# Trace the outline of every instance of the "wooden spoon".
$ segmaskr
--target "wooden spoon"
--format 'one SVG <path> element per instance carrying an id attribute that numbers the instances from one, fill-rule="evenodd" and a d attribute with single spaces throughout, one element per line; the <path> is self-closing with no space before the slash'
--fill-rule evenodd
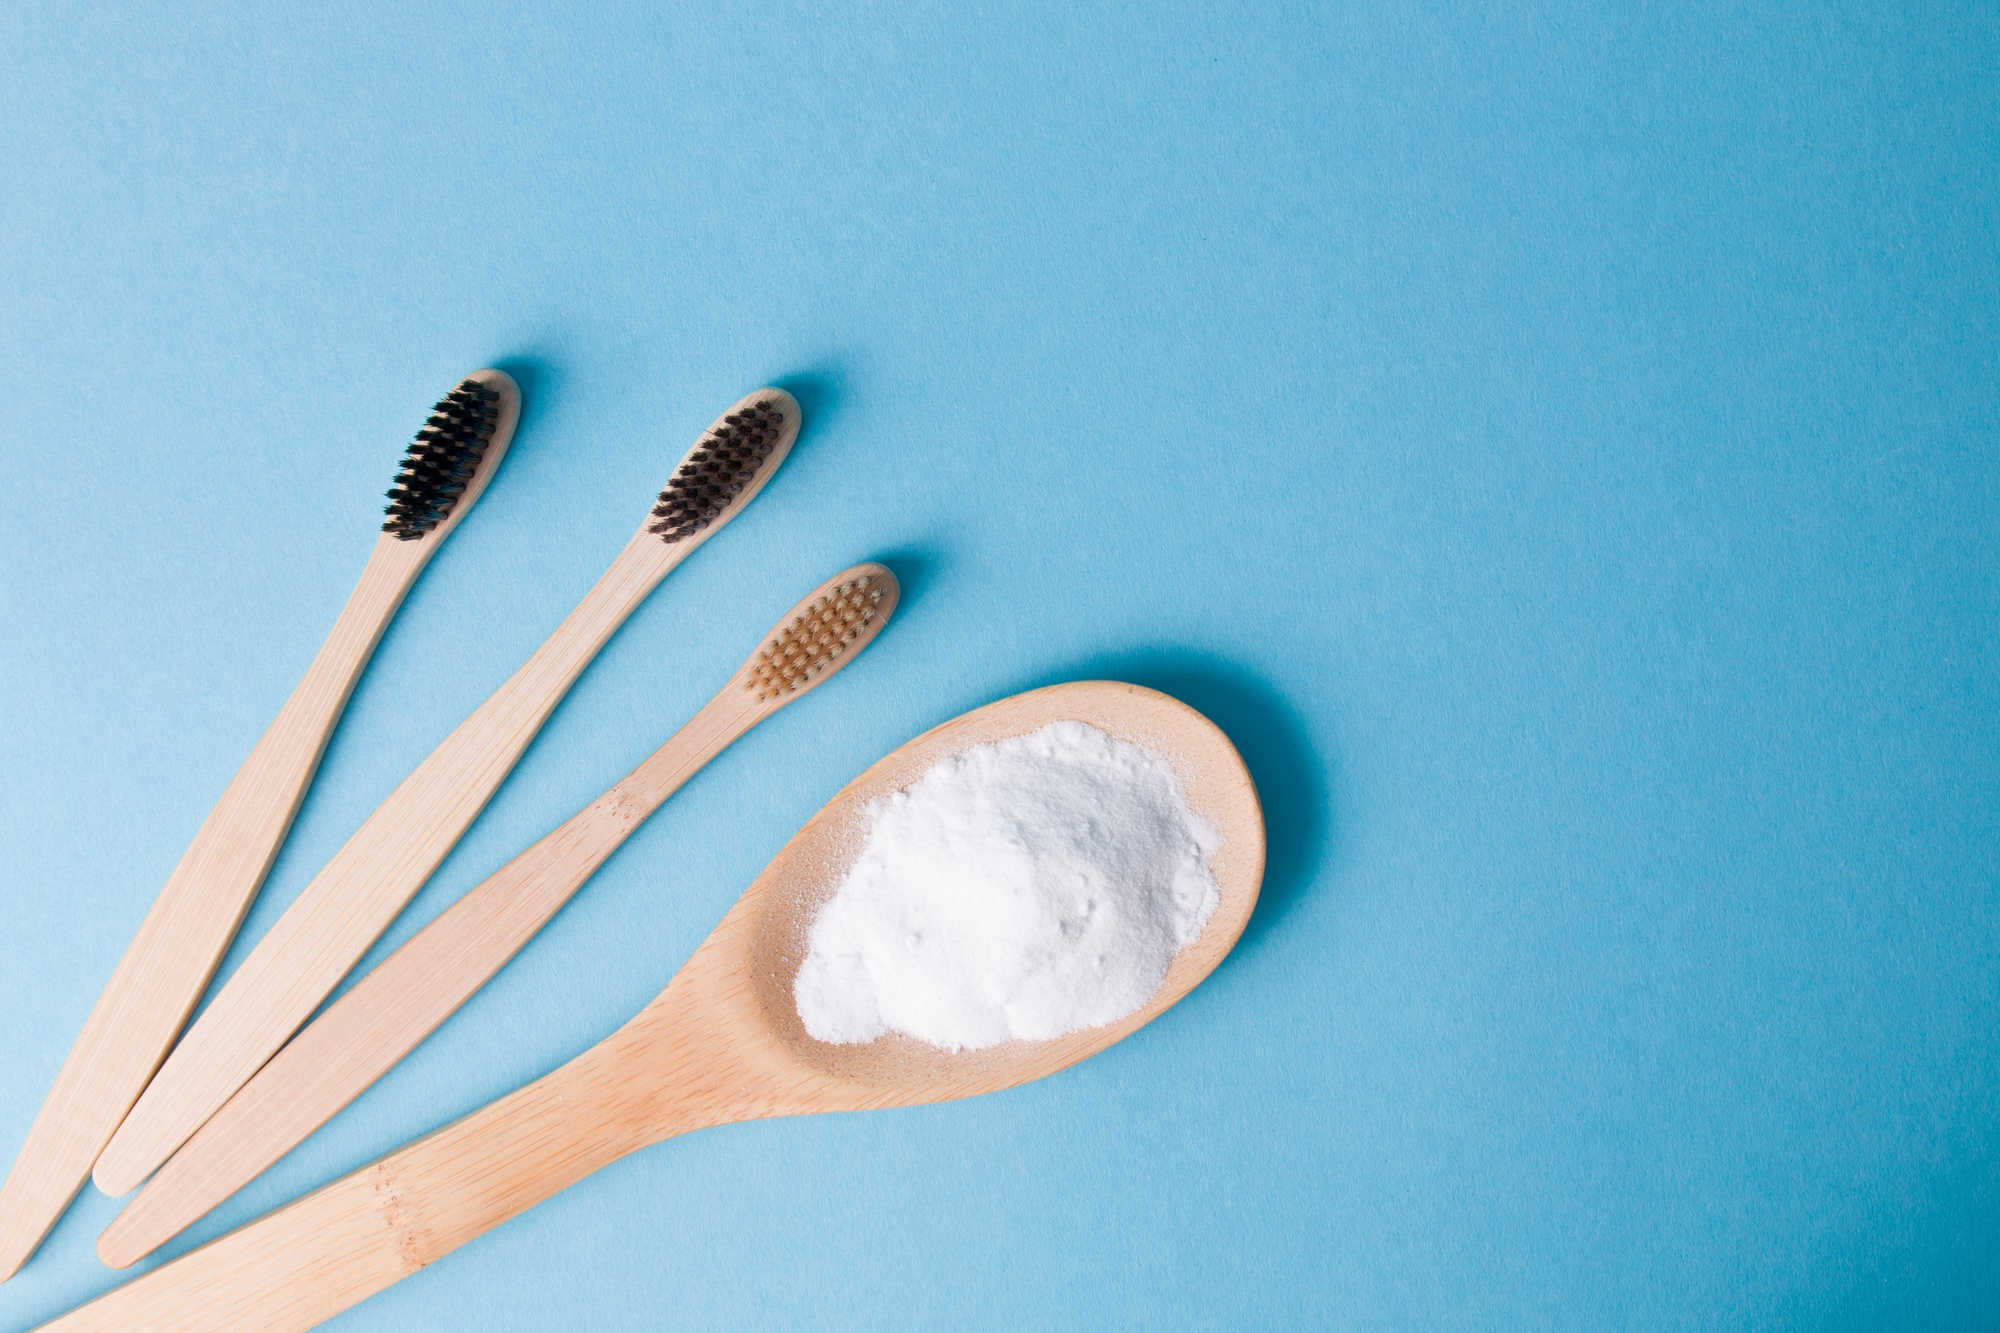
<path id="1" fill-rule="evenodd" d="M 306 1329 L 361 1301 L 588 1174 L 634 1151 L 691 1130 L 751 1119 L 940 1102 L 1000 1090 L 1046 1076 L 1107 1048 L 1164 1012 L 1210 973 L 1238 939 L 1257 898 L 1266 847 L 1257 796 L 1238 754 L 1213 722 L 1166 695 L 1120 682 L 1078 682 L 1020 694 L 958 717 L 898 748 L 847 786 L 792 838 L 657 998 L 611 1036 L 543 1079 L 51 1322 L 51 1330 Z M 907 786 L 939 759 L 968 747 L 1030 732 L 1063 718 L 1079 720 L 1172 757 L 1191 805 L 1223 834 L 1211 864 L 1221 899 L 1201 935 L 1176 956 L 1153 999 L 1119 1022 L 1050 1040 L 948 1053 L 894 1033 L 862 1046 L 823 1045 L 804 1032 L 791 991 L 811 920 L 859 849 L 862 809 L 872 799 Z"/>

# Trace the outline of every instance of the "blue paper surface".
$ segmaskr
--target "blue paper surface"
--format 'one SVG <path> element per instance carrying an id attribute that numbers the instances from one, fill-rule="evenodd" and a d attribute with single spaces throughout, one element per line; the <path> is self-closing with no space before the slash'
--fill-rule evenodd
<path id="1" fill-rule="evenodd" d="M 748 513 L 668 580 L 588 671 L 481 820 L 371 959 L 616 779 L 690 715 L 793 599 L 851 561 L 887 559 L 909 590 L 895 624 L 853 669 L 728 752 L 660 812 L 496 982 L 347 1112 L 166 1252 L 179 1253 L 554 1067 L 643 1005 L 792 831 L 867 763 L 940 719 L 1030 685 L 1111 675 L 1179 693 L 1233 734 L 1264 794 L 1272 852 L 1263 905 L 1236 955 L 1160 1023 L 1060 1078 L 962 1105 L 705 1131 L 611 1168 L 347 1314 L 338 1328 L 1973 1327 L 2000 1317 L 2000 221 L 2000 20 L 1991 6 L 850 5 L 518 6 L 365 1 L 334 7 L 0 6 L 0 792 L 0 1154 L 10 1159 L 96 994 L 192 832 L 310 659 L 366 555 L 398 453 L 436 394 L 482 363 L 511 368 L 529 399 L 513 454 L 387 633 L 227 969 L 406 772 L 534 648 L 608 562 L 696 432 L 743 391 L 782 382 L 810 414 L 798 451 Z M 0 1328 L 27 1327 L 113 1285 L 91 1248 L 117 1205 L 88 1191 L 0 1298 Z"/>

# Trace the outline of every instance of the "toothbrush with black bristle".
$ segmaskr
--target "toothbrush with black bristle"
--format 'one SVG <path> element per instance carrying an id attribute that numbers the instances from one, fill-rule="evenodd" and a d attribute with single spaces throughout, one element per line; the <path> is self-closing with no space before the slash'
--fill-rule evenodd
<path id="1" fill-rule="evenodd" d="M 0 1282 L 13 1275 L 33 1252 L 89 1175 L 94 1162 L 167 1053 L 223 956 L 284 840 L 355 683 L 418 575 L 485 488 L 511 441 L 521 408 L 518 387 L 504 372 L 487 368 L 466 377 L 439 402 L 404 454 L 381 534 L 354 590 L 307 672 L 212 809 L 147 914 L 64 1062 L 0 1193 Z"/>
<path id="2" fill-rule="evenodd" d="M 500 785 L 564 693 L 609 638 L 661 580 L 748 504 L 787 455 L 801 425 L 798 404 L 784 391 L 768 387 L 742 399 L 715 422 L 684 458 L 646 519 L 594 587 L 522 667 L 438 746 L 361 826 L 245 958 L 162 1065 L 98 1158 L 93 1174 L 101 1191 L 121 1196 L 141 1184 L 290 1038 L 340 982 L 432 873 Z"/>

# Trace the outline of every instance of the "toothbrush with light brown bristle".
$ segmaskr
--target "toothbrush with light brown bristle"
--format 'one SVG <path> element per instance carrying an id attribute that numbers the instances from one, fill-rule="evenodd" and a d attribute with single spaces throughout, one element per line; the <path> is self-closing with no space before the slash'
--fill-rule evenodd
<path id="1" fill-rule="evenodd" d="M 767 387 L 734 404 L 686 455 L 652 511 L 597 583 L 541 647 L 410 774 L 325 866 L 235 971 L 168 1057 L 97 1160 L 93 1175 L 99 1189 L 116 1196 L 137 1187 L 273 1055 L 332 991 L 427 879 L 492 796 L 572 683 L 622 623 L 670 571 L 729 522 L 757 494 L 790 450 L 800 425 L 799 405 L 784 391 Z"/>
<path id="2" fill-rule="evenodd" d="M 621 781 L 453 904 L 309 1023 L 168 1160 L 100 1237 L 97 1251 L 106 1264 L 122 1268 L 151 1252 L 258 1176 L 389 1070 L 493 976 L 577 892 L 609 855 L 684 783 L 743 734 L 838 671 L 873 640 L 895 608 L 899 588 L 890 570 L 865 563 L 834 576 L 788 612 L 719 693 L 663 746 Z"/>
<path id="3" fill-rule="evenodd" d="M 31 1255 L 90 1173 L 93 1163 L 173 1043 L 234 936 L 288 832 L 357 679 L 416 578 L 486 486 L 511 441 L 520 409 L 519 390 L 505 373 L 487 368 L 464 379 L 440 402 L 405 453 L 380 537 L 349 599 L 304 676 L 213 807 L 142 922 L 71 1049 L 0 1192 L 0 1282 L 11 1276 Z"/>

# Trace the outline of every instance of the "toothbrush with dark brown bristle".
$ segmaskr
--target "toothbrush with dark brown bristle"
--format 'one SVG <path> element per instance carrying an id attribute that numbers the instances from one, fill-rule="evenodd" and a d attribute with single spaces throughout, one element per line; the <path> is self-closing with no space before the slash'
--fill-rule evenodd
<path id="1" fill-rule="evenodd" d="M 162 1060 L 206 987 L 281 846 L 355 683 L 418 574 L 482 492 L 509 445 L 519 414 L 519 391 L 509 376 L 490 368 L 469 376 L 441 400 L 404 455 L 381 534 L 353 592 L 307 672 L 212 809 L 147 914 L 63 1064 L 0 1193 L 0 1282 L 24 1264 L 90 1173 L 93 1163 Z"/>
<path id="2" fill-rule="evenodd" d="M 798 404 L 782 390 L 766 388 L 739 400 L 688 452 L 650 514 L 593 588 L 522 667 L 438 746 L 358 829 L 247 956 L 173 1050 L 99 1157 L 93 1173 L 98 1188 L 116 1196 L 137 1187 L 273 1055 L 332 991 L 427 879 L 492 796 L 563 695 L 608 639 L 665 576 L 731 520 L 759 491 L 790 450 L 801 422 Z"/>
<path id="3" fill-rule="evenodd" d="M 121 1269 L 147 1254 L 246 1185 L 386 1073 L 506 964 L 649 816 L 702 767 L 751 729 L 840 670 L 872 642 L 895 609 L 899 586 L 889 570 L 872 562 L 850 568 L 823 583 L 784 616 L 714 698 L 657 751 L 601 796 L 456 901 L 306 1025 L 159 1170 L 101 1236 L 97 1248 L 103 1262 Z"/>

